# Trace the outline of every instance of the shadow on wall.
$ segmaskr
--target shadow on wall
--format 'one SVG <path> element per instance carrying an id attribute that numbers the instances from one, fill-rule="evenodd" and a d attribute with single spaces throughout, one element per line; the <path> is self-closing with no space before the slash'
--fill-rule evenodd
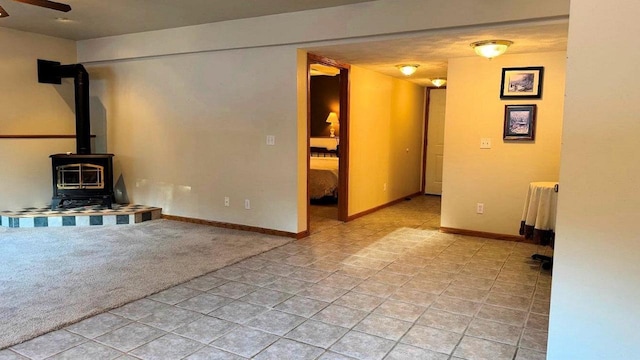
<path id="1" fill-rule="evenodd" d="M 92 144 L 92 153 L 107 153 L 107 130 L 106 109 L 99 98 L 91 95 L 89 100 L 90 108 L 89 112 L 90 120 L 91 134 L 96 136 Z M 75 102 L 74 79 L 64 78 L 63 77 L 61 86 L 52 86 L 65 102 L 71 111 L 75 113 Z M 92 77 L 90 73 L 90 82 L 91 84 Z M 97 78 L 101 78 L 99 72 Z"/>
<path id="2" fill-rule="evenodd" d="M 75 97 L 74 80 L 69 78 L 62 78 L 62 84 L 54 86 L 53 87 L 60 96 L 65 102 L 71 111 L 75 113 Z M 48 84 L 39 84 L 42 85 L 50 85 Z"/>
<path id="3" fill-rule="evenodd" d="M 92 153 L 107 153 L 107 130 L 106 109 L 99 98 L 91 96 L 90 99 L 90 119 L 91 133 L 96 136 L 93 145 Z"/>
<path id="4" fill-rule="evenodd" d="M 87 70 L 90 78 L 90 108 L 91 126 L 92 134 L 96 136 L 93 149 L 94 153 L 109 153 L 107 136 L 108 132 L 107 125 L 107 112 L 100 96 L 104 94 L 108 94 L 108 90 L 114 87 L 114 77 L 111 69 L 107 67 L 93 66 L 87 66 Z M 117 158 L 118 154 L 114 154 L 114 166 L 116 166 Z"/>

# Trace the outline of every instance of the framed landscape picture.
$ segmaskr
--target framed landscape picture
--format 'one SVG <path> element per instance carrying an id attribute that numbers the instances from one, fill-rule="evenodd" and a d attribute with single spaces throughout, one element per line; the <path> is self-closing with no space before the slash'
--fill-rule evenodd
<path id="1" fill-rule="evenodd" d="M 502 68 L 502 78 L 501 91 L 500 95 L 501 99 L 507 99 L 534 98 L 539 99 L 542 95 L 542 87 L 544 67 L 523 67 L 519 68 Z"/>
<path id="2" fill-rule="evenodd" d="M 536 104 L 530 105 L 505 105 L 505 113 L 503 139 L 506 140 L 518 140 L 531 141 L 535 139 L 535 134 Z"/>

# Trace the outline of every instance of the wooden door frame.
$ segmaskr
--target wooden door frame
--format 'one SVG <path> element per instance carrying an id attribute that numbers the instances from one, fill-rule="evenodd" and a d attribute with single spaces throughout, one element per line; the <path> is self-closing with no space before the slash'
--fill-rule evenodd
<path id="1" fill-rule="evenodd" d="M 430 94 L 431 90 L 446 90 L 446 86 L 442 86 L 440 87 L 427 87 L 425 91 L 426 93 L 425 97 L 424 132 L 423 156 L 422 169 L 421 195 L 425 195 L 426 187 L 426 181 L 427 159 L 428 131 L 429 119 Z"/>
<path id="2" fill-rule="evenodd" d="M 310 231 L 310 213 L 309 209 L 310 201 L 309 185 L 310 155 L 310 140 L 311 136 L 310 131 L 311 127 L 310 112 L 310 64 L 320 64 L 333 67 L 340 69 L 340 92 L 339 96 L 340 100 L 340 126 L 338 155 L 339 159 L 338 200 L 338 220 L 346 222 L 348 219 L 348 202 L 349 152 L 349 79 L 350 65 L 333 60 L 316 54 L 308 53 L 307 56 L 307 231 Z"/>

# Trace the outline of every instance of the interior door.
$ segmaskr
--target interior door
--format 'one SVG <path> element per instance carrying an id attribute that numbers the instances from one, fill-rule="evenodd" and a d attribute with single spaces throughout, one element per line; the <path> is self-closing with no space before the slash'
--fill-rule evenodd
<path id="1" fill-rule="evenodd" d="M 439 89 L 431 88 L 429 91 L 427 147 L 425 174 L 425 194 L 441 195 L 442 191 L 443 157 L 444 155 L 444 125 L 445 117 L 446 89 Z"/>

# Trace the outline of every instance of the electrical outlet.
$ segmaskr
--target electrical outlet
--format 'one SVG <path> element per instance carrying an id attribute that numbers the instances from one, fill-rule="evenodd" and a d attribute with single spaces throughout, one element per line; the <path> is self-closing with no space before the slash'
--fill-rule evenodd
<path id="1" fill-rule="evenodd" d="M 251 209 L 250 199 L 249 201 L 249 199 L 245 199 L 245 209 Z"/>
<path id="2" fill-rule="evenodd" d="M 483 214 L 484 212 L 484 204 L 482 203 L 477 203 L 477 205 L 476 210 L 477 214 Z"/>
<path id="3" fill-rule="evenodd" d="M 481 138 L 480 143 L 480 149 L 490 149 L 491 147 L 491 138 Z"/>
<path id="4" fill-rule="evenodd" d="M 230 205 L 230 198 L 228 197 L 224 197 L 224 205 L 225 207 L 229 207 Z"/>

